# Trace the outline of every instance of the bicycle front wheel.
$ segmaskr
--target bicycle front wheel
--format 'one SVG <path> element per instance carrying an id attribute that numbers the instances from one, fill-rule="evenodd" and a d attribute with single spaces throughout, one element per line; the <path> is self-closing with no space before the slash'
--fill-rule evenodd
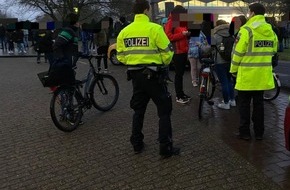
<path id="1" fill-rule="evenodd" d="M 99 75 L 92 81 L 90 88 L 90 98 L 95 108 L 101 111 L 107 111 L 111 109 L 116 103 L 118 99 L 119 95 L 119 87 L 117 82 L 115 78 L 110 75 L 101 74 L 97 74 Z"/>
<path id="2" fill-rule="evenodd" d="M 281 87 L 280 81 L 278 77 L 274 75 L 274 83 L 275 85 L 274 89 L 264 91 L 264 99 L 265 101 L 269 101 L 273 100 L 277 98 L 280 92 L 280 85 Z"/>
<path id="3" fill-rule="evenodd" d="M 55 91 L 51 100 L 50 107 L 50 112 L 52 120 L 56 127 L 60 130 L 66 132 L 70 132 L 76 129 L 78 126 L 81 120 L 82 116 L 82 109 L 80 105 L 80 100 L 76 94 L 76 92 L 75 88 L 71 87 L 60 87 L 59 89 Z"/>

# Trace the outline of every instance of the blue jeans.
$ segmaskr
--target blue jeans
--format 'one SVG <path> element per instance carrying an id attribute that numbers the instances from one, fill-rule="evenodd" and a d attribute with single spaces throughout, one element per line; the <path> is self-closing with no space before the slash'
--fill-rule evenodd
<path id="1" fill-rule="evenodd" d="M 5 36 L 0 36 L 1 49 L 2 47 L 3 51 L 6 50 L 7 50 L 6 43 L 6 41 Z"/>
<path id="2" fill-rule="evenodd" d="M 17 42 L 18 53 L 23 53 L 25 51 L 23 42 Z"/>
<path id="3" fill-rule="evenodd" d="M 234 100 L 234 88 L 231 75 L 229 72 L 229 66 L 231 65 L 225 64 L 216 64 L 215 66 L 215 70 L 221 84 L 223 97 L 225 103 L 228 103 L 230 99 L 231 100 Z"/>
<path id="4" fill-rule="evenodd" d="M 28 39 L 28 35 L 24 35 L 23 41 L 24 45 L 24 48 L 28 48 L 29 46 Z"/>
<path id="5" fill-rule="evenodd" d="M 82 41 L 82 54 L 84 55 L 88 55 L 89 53 L 88 41 Z"/>

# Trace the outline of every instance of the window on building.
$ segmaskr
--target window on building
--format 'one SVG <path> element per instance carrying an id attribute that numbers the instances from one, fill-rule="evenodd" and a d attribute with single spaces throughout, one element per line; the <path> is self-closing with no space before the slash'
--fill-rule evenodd
<path id="1" fill-rule="evenodd" d="M 210 7 L 226 7 L 227 5 L 228 4 L 220 0 L 218 0 L 211 2 L 207 3 L 207 6 Z"/>
<path id="2" fill-rule="evenodd" d="M 192 0 L 188 2 L 188 5 L 191 6 L 206 6 L 206 3 L 196 0 Z"/>
<path id="3" fill-rule="evenodd" d="M 247 7 L 247 3 L 246 3 L 242 1 L 236 1 L 232 3 L 229 3 L 229 7 Z"/>

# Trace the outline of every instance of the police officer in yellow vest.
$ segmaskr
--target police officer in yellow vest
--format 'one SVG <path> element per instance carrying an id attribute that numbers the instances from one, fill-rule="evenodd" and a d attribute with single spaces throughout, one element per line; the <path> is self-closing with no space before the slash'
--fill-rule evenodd
<path id="1" fill-rule="evenodd" d="M 166 68 L 169 64 L 173 55 L 173 49 L 163 29 L 163 27 L 157 24 L 150 22 L 148 17 L 150 8 L 149 2 L 145 0 L 136 0 L 133 9 L 135 16 L 134 21 L 122 30 L 117 37 L 117 56 L 118 60 L 128 66 L 128 79 L 132 79 L 133 89 L 133 95 L 130 102 L 130 107 L 134 110 L 132 128 L 132 134 L 130 140 L 135 153 L 137 154 L 142 152 L 144 148 L 144 136 L 142 132 L 144 117 L 147 105 L 151 98 L 157 107 L 159 119 L 159 131 L 160 155 L 164 158 L 179 154 L 179 149 L 173 148 L 172 141 L 171 115 L 172 109 L 172 102 L 171 95 L 167 90 L 167 86 L 164 80 L 165 78 Z"/>
<path id="2" fill-rule="evenodd" d="M 237 77 L 235 88 L 238 90 L 238 101 L 240 116 L 240 120 L 239 133 L 237 133 L 238 138 L 246 140 L 251 140 L 250 126 L 251 120 L 250 122 L 251 115 L 250 111 L 251 103 L 251 99 L 253 102 L 252 119 L 254 132 L 256 140 L 262 140 L 264 132 L 264 113 L 263 94 L 264 90 L 268 90 L 274 88 L 274 82 L 272 72 L 272 57 L 277 51 L 277 37 L 272 29 L 271 25 L 266 22 L 264 17 L 265 9 L 263 5 L 259 3 L 253 3 L 249 5 L 249 19 L 246 24 L 242 26 L 238 34 L 233 50 L 230 73 Z"/>

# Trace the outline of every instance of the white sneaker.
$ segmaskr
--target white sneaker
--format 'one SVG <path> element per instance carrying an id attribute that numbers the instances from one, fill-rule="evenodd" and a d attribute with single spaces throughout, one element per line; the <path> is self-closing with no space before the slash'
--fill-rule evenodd
<path id="1" fill-rule="evenodd" d="M 192 81 L 193 87 L 197 87 L 198 85 L 196 81 Z"/>
<path id="2" fill-rule="evenodd" d="M 217 107 L 221 109 L 225 109 L 229 110 L 230 108 L 230 103 L 229 102 L 227 103 L 222 102 L 218 104 Z"/>
<path id="3" fill-rule="evenodd" d="M 176 97 L 176 102 L 178 103 L 185 104 L 189 102 L 191 100 L 184 98 L 180 98 Z"/>
<path id="4" fill-rule="evenodd" d="M 111 72 L 108 71 L 108 69 L 104 69 L 103 73 L 107 74 Z"/>
<path id="5" fill-rule="evenodd" d="M 234 100 L 229 100 L 230 106 L 235 107 L 236 105 L 236 101 Z"/>

